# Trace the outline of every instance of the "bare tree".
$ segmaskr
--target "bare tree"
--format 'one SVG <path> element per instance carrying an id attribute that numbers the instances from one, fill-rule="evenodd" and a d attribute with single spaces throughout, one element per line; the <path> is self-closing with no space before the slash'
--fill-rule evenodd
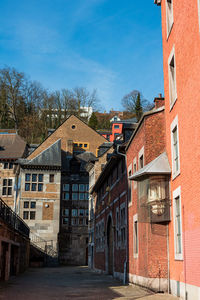
<path id="1" fill-rule="evenodd" d="M 123 97 L 121 101 L 122 105 L 126 111 L 134 113 L 136 113 L 136 106 L 138 95 L 140 95 L 140 100 L 143 111 L 147 111 L 150 107 L 150 102 L 146 99 L 143 96 L 138 90 L 133 90 L 128 94 Z"/>

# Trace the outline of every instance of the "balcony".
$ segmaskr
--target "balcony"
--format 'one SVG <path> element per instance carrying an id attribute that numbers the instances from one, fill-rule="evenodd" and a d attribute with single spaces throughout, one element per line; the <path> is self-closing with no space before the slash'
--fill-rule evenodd
<path id="1" fill-rule="evenodd" d="M 6 204 L 1 198 L 0 201 L 0 219 L 2 220 L 9 226 L 13 229 L 21 234 L 26 237 L 29 238 L 29 234 L 30 230 L 29 228 L 23 220 L 8 206 Z"/>

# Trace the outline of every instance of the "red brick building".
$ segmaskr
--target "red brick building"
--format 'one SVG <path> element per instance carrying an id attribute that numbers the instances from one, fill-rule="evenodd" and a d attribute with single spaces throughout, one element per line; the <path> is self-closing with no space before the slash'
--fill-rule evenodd
<path id="1" fill-rule="evenodd" d="M 129 179 L 133 179 L 129 183 L 128 218 L 129 246 L 128 244 L 129 262 L 129 268 L 128 273 L 129 277 L 129 281 L 159 291 L 167 291 L 168 266 L 167 255 L 167 242 L 168 222 L 170 221 L 169 206 L 169 176 L 171 172 L 165 150 L 165 111 L 163 98 L 155 98 L 155 109 L 144 114 L 139 123 L 126 148 L 127 162 L 127 171 Z"/>
<path id="2" fill-rule="evenodd" d="M 94 240 L 95 244 L 94 255 L 94 269 L 103 272 L 114 275 L 116 277 L 123 279 L 124 267 L 127 261 L 127 184 L 127 180 L 124 156 L 115 151 L 111 156 L 93 188 L 92 192 L 95 197 L 95 211 L 94 234 L 95 238 Z"/>
<path id="3" fill-rule="evenodd" d="M 170 181 L 171 190 L 172 208 L 171 206 L 172 221 L 169 225 L 169 253 L 170 263 L 169 267 L 170 279 L 170 287 L 171 293 L 180 296 L 185 299 L 190 299 L 194 300 L 199 299 L 200 291 L 200 272 L 198 267 L 200 264 L 200 228 L 199 224 L 200 216 L 200 208 L 199 204 L 200 192 L 199 166 L 200 156 L 200 141 L 199 136 L 200 124 L 199 113 L 200 103 L 199 99 L 200 91 L 200 81 L 199 77 L 200 71 L 200 0 L 194 0 L 190 1 L 184 0 L 155 0 L 156 5 L 161 5 L 163 48 L 164 88 L 165 92 L 166 136 L 166 149 L 172 171 L 171 182 Z"/>

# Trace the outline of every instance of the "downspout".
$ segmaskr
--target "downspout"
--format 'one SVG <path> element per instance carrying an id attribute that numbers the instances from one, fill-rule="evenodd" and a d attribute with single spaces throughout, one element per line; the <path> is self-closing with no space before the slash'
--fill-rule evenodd
<path id="1" fill-rule="evenodd" d="M 167 273 L 168 285 L 167 289 L 168 287 L 168 295 L 170 292 L 170 264 L 169 249 L 169 224 L 167 224 L 167 254 L 168 266 Z"/>
<path id="2" fill-rule="evenodd" d="M 126 246 L 126 258 L 124 262 L 124 268 L 123 283 L 125 286 L 126 282 L 126 275 L 127 271 L 128 255 L 128 250 L 127 252 L 128 248 L 128 198 L 126 194 L 126 203 L 127 219 L 127 230 L 126 239 L 127 237 Z M 117 154 L 122 156 L 125 157 L 125 168 L 127 174 L 127 159 L 126 154 L 124 154 L 120 152 L 119 151 L 119 145 L 117 145 Z M 127 190 L 128 192 L 128 187 Z"/>

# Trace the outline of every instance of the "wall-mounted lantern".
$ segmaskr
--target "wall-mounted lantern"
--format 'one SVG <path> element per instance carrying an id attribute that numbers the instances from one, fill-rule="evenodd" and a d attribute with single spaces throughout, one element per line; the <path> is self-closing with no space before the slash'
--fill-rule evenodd
<path id="1" fill-rule="evenodd" d="M 137 188 L 137 193 L 138 199 L 137 203 L 138 213 L 138 222 L 148 222 L 155 223 L 166 222 L 170 221 L 170 213 L 169 180 L 171 171 L 166 153 L 164 152 L 157 158 L 129 177 L 130 180 L 138 181 Z"/>

